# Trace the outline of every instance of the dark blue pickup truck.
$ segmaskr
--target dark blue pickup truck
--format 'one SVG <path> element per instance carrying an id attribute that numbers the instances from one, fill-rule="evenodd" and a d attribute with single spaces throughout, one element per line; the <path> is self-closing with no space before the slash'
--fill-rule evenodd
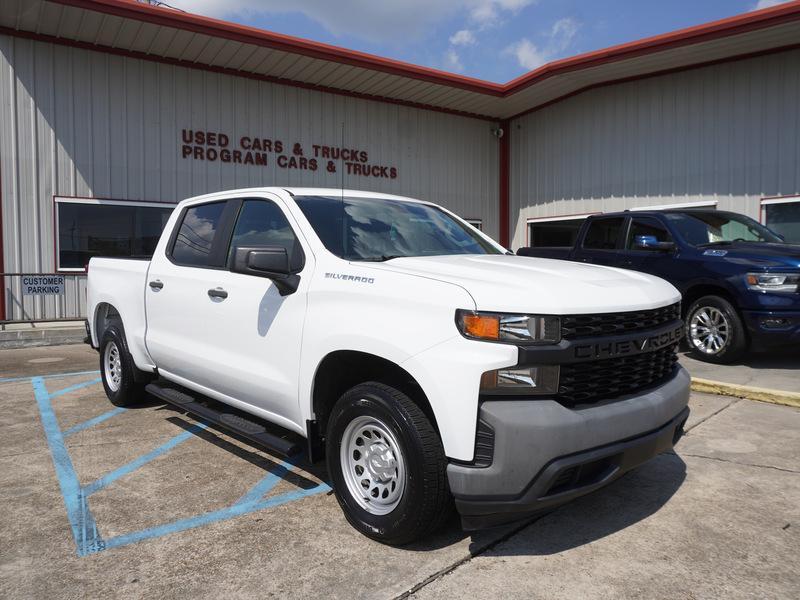
<path id="1" fill-rule="evenodd" d="M 687 342 L 694 356 L 709 362 L 726 363 L 734 361 L 749 348 L 758 350 L 785 345 L 800 346 L 800 245 L 786 244 L 782 238 L 751 218 L 736 213 L 706 209 L 671 210 L 612 213 L 588 217 L 580 230 L 574 248 L 520 248 L 518 255 L 563 259 L 637 270 L 661 277 L 671 282 L 683 294 L 683 313 Z"/>

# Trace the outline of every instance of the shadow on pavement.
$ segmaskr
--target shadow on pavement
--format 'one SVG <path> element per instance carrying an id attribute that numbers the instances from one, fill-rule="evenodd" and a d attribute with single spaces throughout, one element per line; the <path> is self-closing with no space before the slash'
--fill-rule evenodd
<path id="1" fill-rule="evenodd" d="M 716 365 L 709 363 L 705 363 L 694 357 L 687 350 L 682 350 L 678 353 L 682 359 L 701 363 L 710 369 L 714 368 L 721 369 L 729 368 L 739 366 L 743 366 L 755 369 L 796 370 L 800 369 L 800 353 L 796 347 L 789 347 L 778 350 L 774 350 L 767 352 L 751 352 L 746 354 L 740 359 L 730 364 L 724 365 Z"/>
<path id="2" fill-rule="evenodd" d="M 645 464 L 606 487 L 566 505 L 538 519 L 508 541 L 492 549 L 489 554 L 495 556 L 538 555 L 552 555 L 594 542 L 620 531 L 649 517 L 662 508 L 679 489 L 686 477 L 686 464 L 677 454 L 669 453 L 660 456 Z M 473 537 L 470 551 L 479 551 L 480 542 Z"/>

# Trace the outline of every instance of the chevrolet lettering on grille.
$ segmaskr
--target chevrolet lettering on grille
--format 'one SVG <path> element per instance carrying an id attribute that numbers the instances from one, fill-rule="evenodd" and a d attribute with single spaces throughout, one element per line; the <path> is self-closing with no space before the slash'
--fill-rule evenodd
<path id="1" fill-rule="evenodd" d="M 637 354 L 653 351 L 677 343 L 681 338 L 684 329 L 680 326 L 652 336 L 645 336 L 623 340 L 615 340 L 590 344 L 575 345 L 574 350 L 574 357 L 579 360 L 612 358 L 621 356 Z"/>

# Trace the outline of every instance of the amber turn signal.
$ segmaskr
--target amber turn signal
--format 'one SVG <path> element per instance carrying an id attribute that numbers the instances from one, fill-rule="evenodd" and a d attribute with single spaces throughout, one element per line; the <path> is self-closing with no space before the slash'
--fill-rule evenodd
<path id="1" fill-rule="evenodd" d="M 462 315 L 463 330 L 464 334 L 471 337 L 483 339 L 499 339 L 500 321 L 499 316 L 495 315 L 469 314 Z"/>

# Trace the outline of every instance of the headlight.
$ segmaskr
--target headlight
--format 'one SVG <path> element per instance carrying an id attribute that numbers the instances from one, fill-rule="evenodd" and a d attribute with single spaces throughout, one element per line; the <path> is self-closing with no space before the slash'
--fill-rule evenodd
<path id="1" fill-rule="evenodd" d="M 755 291 L 780 292 L 797 292 L 800 281 L 800 275 L 794 274 L 768 273 L 748 273 L 746 276 L 746 282 L 748 289 Z"/>
<path id="2" fill-rule="evenodd" d="M 511 343 L 532 344 L 554 344 L 559 342 L 561 338 L 560 318 L 555 316 L 547 316 L 507 314 L 458 310 L 456 314 L 456 323 L 461 333 L 466 337 L 473 339 Z"/>
<path id="3" fill-rule="evenodd" d="M 504 395 L 553 395 L 558 392 L 559 378 L 559 366 L 555 365 L 541 366 L 511 367 L 486 372 L 482 375 L 480 389 L 481 394 Z"/>

